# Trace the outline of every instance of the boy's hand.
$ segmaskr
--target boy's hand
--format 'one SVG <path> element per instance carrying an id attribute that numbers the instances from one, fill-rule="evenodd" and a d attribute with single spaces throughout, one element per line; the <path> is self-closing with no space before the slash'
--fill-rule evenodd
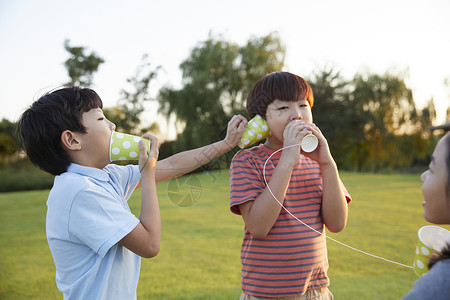
<path id="1" fill-rule="evenodd" d="M 282 154 L 283 160 L 287 162 L 288 164 L 293 166 L 297 164 L 300 153 L 300 143 L 302 139 L 308 132 L 303 130 L 303 126 L 295 121 L 290 121 L 286 126 L 283 133 L 283 148 L 286 147 L 288 148 L 282 150 Z"/>
<path id="2" fill-rule="evenodd" d="M 139 160 L 139 170 L 140 168 L 142 174 L 148 170 L 154 169 L 155 168 L 159 153 L 158 148 L 158 141 L 156 137 L 152 135 L 148 134 L 144 134 L 142 137 L 150 140 L 150 149 L 147 149 L 147 147 L 143 141 L 140 141 L 139 144 L 140 157 Z"/>
<path id="3" fill-rule="evenodd" d="M 228 124 L 226 136 L 224 140 L 229 147 L 231 149 L 238 145 L 241 140 L 242 136 L 243 133 L 248 122 L 247 121 L 243 116 L 239 115 L 234 115 Z"/>
<path id="4" fill-rule="evenodd" d="M 318 127 L 313 123 L 306 122 L 301 120 L 297 122 L 302 129 L 301 129 L 304 134 L 302 137 L 309 133 L 314 134 L 318 139 L 318 144 L 317 148 L 313 151 L 308 153 L 303 151 L 302 150 L 302 154 L 316 161 L 321 165 L 329 164 L 330 163 L 334 163 L 334 160 L 329 149 L 328 143 L 326 139 L 323 135 Z"/>

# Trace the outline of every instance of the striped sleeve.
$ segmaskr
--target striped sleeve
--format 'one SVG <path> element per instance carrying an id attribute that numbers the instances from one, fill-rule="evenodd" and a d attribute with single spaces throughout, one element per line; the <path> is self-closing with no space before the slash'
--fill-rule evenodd
<path id="1" fill-rule="evenodd" d="M 235 156 L 232 161 L 230 169 L 230 211 L 240 215 L 239 205 L 249 201 L 255 200 L 256 197 L 264 190 L 265 186 L 263 177 L 260 171 L 261 168 L 257 166 L 258 163 L 251 154 L 251 150 L 240 150 Z"/>

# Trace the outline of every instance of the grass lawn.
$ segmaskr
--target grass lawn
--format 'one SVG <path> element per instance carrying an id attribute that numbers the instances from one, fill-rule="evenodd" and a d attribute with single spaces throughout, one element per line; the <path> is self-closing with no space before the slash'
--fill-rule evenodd
<path id="1" fill-rule="evenodd" d="M 227 171 L 218 171 L 207 174 L 188 175 L 179 179 L 158 184 L 158 191 L 161 210 L 163 234 L 160 254 L 155 259 L 143 259 L 138 290 L 138 299 L 238 299 L 240 294 L 240 269 L 239 252 L 243 231 L 242 218 L 229 213 L 229 184 Z M 353 200 L 349 207 L 348 227 L 341 233 L 330 236 L 355 248 L 408 265 L 413 265 L 417 229 L 429 223 L 423 220 L 422 197 L 420 191 L 421 182 L 418 175 L 385 175 L 342 173 L 341 177 L 352 196 Z M 62 299 L 62 294 L 56 289 L 54 264 L 45 238 L 45 221 L 47 190 L 24 192 L 0 193 L 0 241 L 2 245 L 0 252 L 0 299 Z M 376 259 L 354 251 L 328 240 L 330 266 L 331 290 L 337 299 L 400 299 L 412 286 L 417 277 L 411 269 Z M 129 201 L 132 211 L 138 216 L 140 204 L 140 194 L 138 190 Z"/>

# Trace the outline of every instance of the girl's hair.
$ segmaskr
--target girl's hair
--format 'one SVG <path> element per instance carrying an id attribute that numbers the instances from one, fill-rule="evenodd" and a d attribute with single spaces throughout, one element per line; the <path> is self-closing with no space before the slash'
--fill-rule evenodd
<path id="1" fill-rule="evenodd" d="M 314 102 L 313 92 L 309 84 L 304 79 L 297 75 L 287 72 L 275 72 L 267 75 L 257 81 L 250 90 L 248 95 L 246 108 L 250 118 L 252 118 L 256 115 L 259 115 L 264 118 L 266 117 L 267 106 L 275 100 L 290 101 L 294 102 L 303 99 L 307 100 L 311 107 L 313 106 Z"/>
<path id="2" fill-rule="evenodd" d="M 450 130 L 443 138 L 445 139 L 446 151 L 446 159 L 447 177 L 447 185 L 446 194 L 448 198 L 450 195 Z"/>
<path id="3" fill-rule="evenodd" d="M 450 199 L 450 132 L 443 137 L 446 148 L 445 163 L 447 179 L 446 193 L 447 199 Z M 441 254 L 432 256 L 428 263 L 429 269 L 430 269 L 439 261 L 445 259 L 449 259 L 450 257 L 450 244 L 447 244 L 443 249 Z"/>
<path id="4" fill-rule="evenodd" d="M 54 175 L 58 175 L 66 171 L 71 162 L 68 154 L 63 148 L 61 142 L 61 133 L 66 130 L 85 133 L 86 129 L 82 122 L 82 114 L 94 108 L 103 108 L 102 101 L 95 91 L 87 88 L 75 87 L 63 88 L 50 92 L 41 97 L 30 106 L 21 116 L 17 124 L 16 133 L 20 146 L 27 154 L 31 161 L 41 169 Z"/>
<path id="5" fill-rule="evenodd" d="M 428 263 L 428 266 L 430 270 L 438 261 L 445 259 L 449 259 L 450 257 L 450 244 L 447 244 L 443 249 L 441 254 L 433 255 L 432 256 Z"/>

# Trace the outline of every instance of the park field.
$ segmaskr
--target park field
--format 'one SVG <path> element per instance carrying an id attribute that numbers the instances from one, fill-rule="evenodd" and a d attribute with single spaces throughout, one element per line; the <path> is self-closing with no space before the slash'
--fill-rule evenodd
<path id="1" fill-rule="evenodd" d="M 229 211 L 229 183 L 227 171 L 217 171 L 209 173 L 200 173 L 157 184 L 162 218 L 162 244 L 160 253 L 154 259 L 143 259 L 138 290 L 138 299 L 238 299 L 240 294 L 240 246 L 243 233 L 243 220 Z M 415 249 L 417 229 L 428 224 L 423 218 L 422 197 L 420 190 L 421 184 L 419 175 L 391 174 L 387 175 L 350 173 L 342 172 L 341 177 L 353 199 L 349 206 L 348 226 L 342 233 L 328 235 L 354 248 L 412 267 Z M 62 299 L 62 294 L 56 289 L 54 264 L 45 238 L 45 222 L 47 190 L 22 192 L 0 193 L 0 257 L 0 299 Z M 409 290 L 418 278 L 411 268 L 384 261 L 355 251 L 328 239 L 330 289 L 337 299 L 399 299 Z M 129 201 L 131 210 L 139 216 L 140 191 L 136 191 Z"/>

